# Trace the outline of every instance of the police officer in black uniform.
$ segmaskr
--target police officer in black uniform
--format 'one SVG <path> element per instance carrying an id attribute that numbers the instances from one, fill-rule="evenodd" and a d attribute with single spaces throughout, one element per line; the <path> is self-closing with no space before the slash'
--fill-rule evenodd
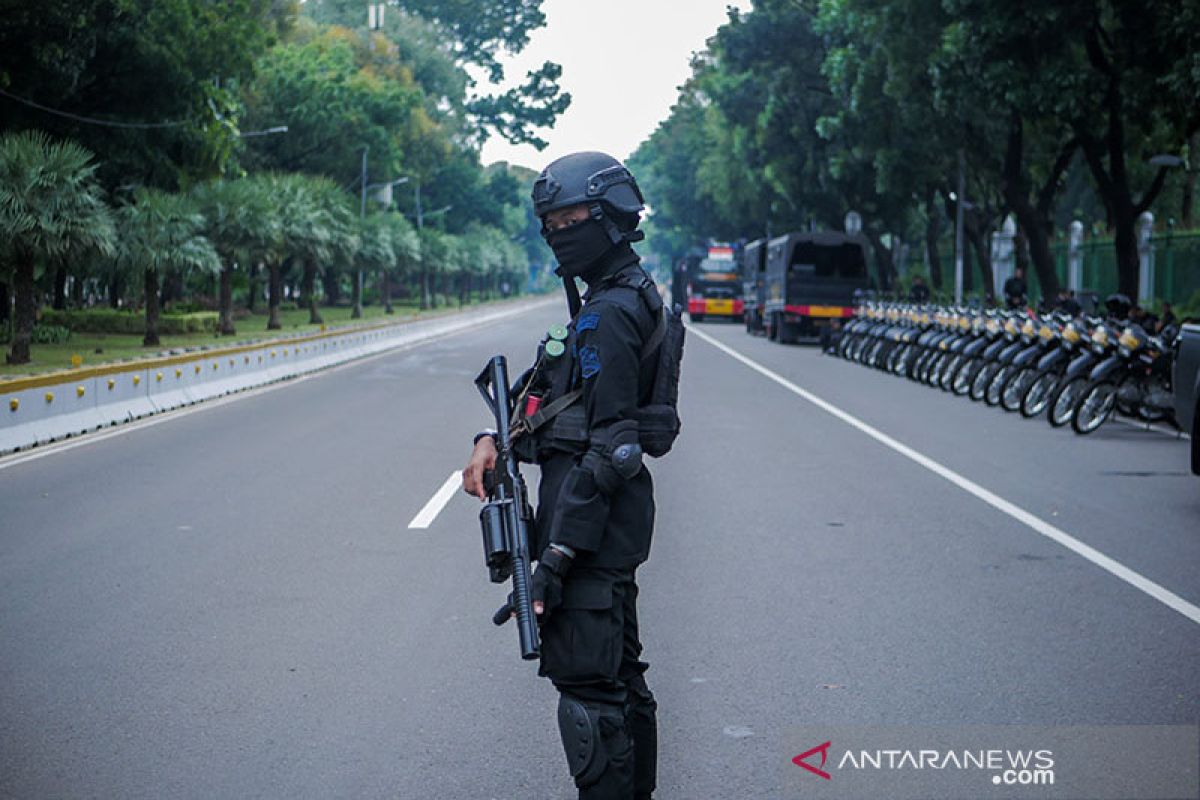
<path id="1" fill-rule="evenodd" d="M 539 674 L 549 677 L 559 692 L 558 722 L 568 764 L 582 800 L 646 800 L 655 789 L 657 744 L 656 702 L 645 680 L 638 629 L 636 568 L 648 558 L 655 511 L 651 477 L 642 460 L 639 420 L 653 381 L 656 362 L 646 354 L 662 315 L 662 302 L 630 244 L 643 238 L 637 227 L 644 202 L 633 177 L 619 161 L 602 153 L 581 152 L 556 160 L 540 174 L 533 191 L 535 212 L 543 222 L 542 234 L 556 255 L 570 303 L 577 275 L 588 287 L 581 307 L 576 293 L 562 347 L 549 347 L 550 339 L 543 340 L 536 367 L 520 378 L 514 388 L 523 416 L 514 448 L 523 459 L 539 464 L 541 475 L 531 553 L 541 553 L 533 577 L 534 606 L 540 625 L 542 651 Z M 464 490 L 483 498 L 482 473 L 495 462 L 494 440 L 483 431 L 464 474 Z"/>

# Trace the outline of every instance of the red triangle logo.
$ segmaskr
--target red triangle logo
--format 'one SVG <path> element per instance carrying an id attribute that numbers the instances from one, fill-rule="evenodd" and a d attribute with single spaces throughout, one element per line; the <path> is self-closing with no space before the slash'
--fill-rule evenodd
<path id="1" fill-rule="evenodd" d="M 798 755 L 792 759 L 793 763 L 827 780 L 831 779 L 831 775 L 823 770 L 808 763 L 804 760 L 819 752 L 821 756 L 820 763 L 820 767 L 824 768 L 827 758 L 827 752 L 831 745 L 830 740 L 826 742 Z"/>

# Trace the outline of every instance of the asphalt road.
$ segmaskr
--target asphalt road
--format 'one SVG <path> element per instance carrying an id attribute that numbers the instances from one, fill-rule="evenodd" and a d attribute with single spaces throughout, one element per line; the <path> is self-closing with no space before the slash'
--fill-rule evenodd
<path id="1" fill-rule="evenodd" d="M 487 582 L 480 551 L 476 501 L 458 492 L 424 531 L 407 525 L 464 460 L 487 416 L 470 380 L 493 352 L 505 352 L 515 367 L 529 360 L 538 333 L 563 316 L 555 304 L 513 319 L 21 463 L 0 461 L 0 796 L 24 798 L 564 798 L 573 796 L 554 722 L 555 694 L 517 654 L 515 631 L 489 622 L 505 591 Z M 1111 423 L 1087 439 L 796 347 L 749 338 L 737 326 L 704 324 L 688 340 L 682 391 L 683 434 L 673 453 L 654 465 L 659 519 L 651 559 L 640 571 L 642 627 L 660 712 L 660 800 L 783 797 L 788 731 L 811 724 L 1195 724 L 1200 718 L 1200 623 L 727 354 L 699 334 L 713 338 L 1014 507 L 1063 531 L 1192 605 L 1200 605 L 1200 481 L 1188 474 L 1186 442 Z"/>

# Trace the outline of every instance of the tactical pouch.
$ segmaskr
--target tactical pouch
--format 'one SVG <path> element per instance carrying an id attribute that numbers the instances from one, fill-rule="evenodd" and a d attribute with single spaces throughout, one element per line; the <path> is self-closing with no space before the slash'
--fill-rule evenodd
<path id="1" fill-rule="evenodd" d="M 677 408 L 680 375 L 685 333 L 680 313 L 660 305 L 662 318 L 657 334 L 661 331 L 661 338 L 657 348 L 657 360 L 654 379 L 648 404 L 638 408 L 635 413 L 639 423 L 639 440 L 644 452 L 653 457 L 660 457 L 669 452 L 682 427 Z M 644 358 L 654 357 L 653 352 L 645 354 Z"/>
<path id="2" fill-rule="evenodd" d="M 552 418 L 548 423 L 540 428 L 537 434 L 539 450 L 550 449 L 579 454 L 588 448 L 589 436 L 586 421 L 586 414 L 582 401 L 578 400 Z"/>

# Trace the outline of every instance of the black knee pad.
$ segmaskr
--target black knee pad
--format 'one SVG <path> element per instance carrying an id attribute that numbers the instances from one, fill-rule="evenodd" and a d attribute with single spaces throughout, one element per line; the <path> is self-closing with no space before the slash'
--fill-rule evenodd
<path id="1" fill-rule="evenodd" d="M 618 764 L 625 759 L 630 745 L 623 717 L 615 708 L 610 712 L 587 706 L 579 701 L 562 694 L 559 701 L 558 716 L 560 732 L 570 771 L 578 787 L 585 788 L 598 782 L 609 768 L 611 759 L 617 758 Z"/>

